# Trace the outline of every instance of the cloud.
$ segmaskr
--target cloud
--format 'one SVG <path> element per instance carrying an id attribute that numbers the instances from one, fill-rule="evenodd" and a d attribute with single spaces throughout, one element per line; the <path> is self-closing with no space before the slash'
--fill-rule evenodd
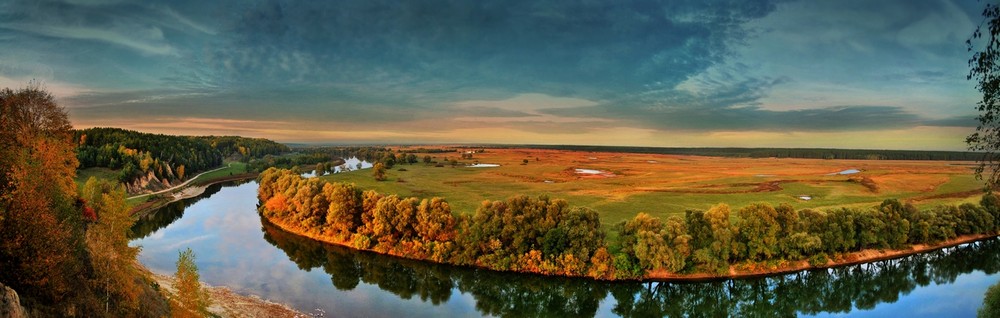
<path id="1" fill-rule="evenodd" d="M 727 54 L 729 38 L 743 33 L 741 23 L 768 13 L 774 6 L 766 1 L 727 1 L 706 5 L 698 1 L 664 3 L 647 1 L 568 3 L 564 1 L 429 1 L 400 3 L 393 1 L 302 2 L 293 6 L 278 2 L 266 2 L 246 9 L 229 28 L 230 38 L 214 52 L 212 59 L 216 68 L 232 81 L 247 85 L 280 85 L 284 83 L 358 83 L 390 94 L 421 95 L 413 92 L 435 92 L 424 96 L 429 101 L 444 102 L 468 99 L 453 92 L 471 89 L 502 90 L 508 96 L 526 92 L 597 99 L 616 96 L 622 91 L 636 91 L 651 83 L 675 84 L 721 60 Z"/>
<path id="2" fill-rule="evenodd" d="M 52 85 L 77 124 L 124 125 L 167 132 L 172 129 L 273 135 L 292 140 L 315 129 L 327 138 L 446 141 L 477 137 L 475 131 L 495 133 L 488 139 L 517 141 L 574 140 L 573 135 L 595 136 L 620 128 L 647 139 L 662 133 L 710 134 L 715 132 L 781 134 L 791 131 L 834 134 L 850 131 L 898 131 L 934 126 L 928 133 L 970 128 L 975 89 L 964 77 L 967 54 L 961 44 L 978 16 L 978 5 L 965 2 L 849 1 L 660 1 L 572 2 L 552 0 L 476 1 L 431 0 L 427 1 L 350 0 L 333 2 L 237 1 L 179 1 L 162 2 L 46 0 L 0 2 L 0 83 L 36 78 Z M 219 122 L 223 117 L 247 122 Z"/>
<path id="3" fill-rule="evenodd" d="M 31 25 L 12 23 L 0 24 L 2 28 L 50 37 L 87 40 L 95 40 L 126 47 L 148 54 L 159 55 L 176 55 L 175 49 L 169 45 L 161 42 L 162 38 L 162 31 L 157 28 L 149 28 L 130 34 L 104 29 L 76 27 L 68 27 L 37 25 Z"/>

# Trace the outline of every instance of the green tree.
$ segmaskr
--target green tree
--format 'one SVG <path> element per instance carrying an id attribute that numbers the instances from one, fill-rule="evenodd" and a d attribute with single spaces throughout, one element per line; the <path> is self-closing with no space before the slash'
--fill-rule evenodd
<path id="1" fill-rule="evenodd" d="M 373 167 L 373 174 L 374 178 L 378 181 L 382 181 L 386 180 L 386 166 L 381 162 L 377 162 Z"/>
<path id="2" fill-rule="evenodd" d="M 737 235 L 736 239 L 741 250 L 736 253 L 742 256 L 749 260 L 757 261 L 767 259 L 772 257 L 778 253 L 778 236 L 782 229 L 778 221 L 778 212 L 768 204 L 757 203 L 747 206 L 738 211 L 739 219 L 737 226 Z"/>
<path id="3" fill-rule="evenodd" d="M 994 285 L 989 287 L 984 297 L 983 304 L 980 308 L 977 313 L 977 317 L 982 318 L 996 317 L 1000 317 L 1000 283 Z"/>
<path id="4" fill-rule="evenodd" d="M 988 188 L 995 188 L 1000 182 L 1000 157 L 998 153 L 1000 149 L 1000 62 L 1000 18 L 1000 6 L 988 2 L 982 12 L 985 25 L 981 24 L 974 31 L 972 37 L 966 41 L 967 50 L 974 53 L 969 60 L 970 71 L 967 78 L 976 81 L 976 89 L 982 93 L 982 99 L 977 102 L 976 108 L 980 113 L 977 118 L 979 122 L 975 133 L 968 136 L 966 140 L 970 150 L 984 153 L 976 172 L 977 177 L 985 179 Z M 983 178 L 984 171 L 989 171 L 989 176 Z M 987 31 L 981 30 L 985 27 Z"/>
<path id="5" fill-rule="evenodd" d="M 195 254 L 189 247 L 185 250 L 180 252 L 176 264 L 177 270 L 175 274 L 176 281 L 175 286 L 177 299 L 172 309 L 174 317 L 205 317 L 208 313 L 207 309 L 211 303 L 208 293 L 202 288 L 197 266 L 195 263 Z"/>
<path id="6" fill-rule="evenodd" d="M 423 158 L 423 163 L 428 164 L 430 164 L 432 160 L 431 156 L 429 155 L 425 155 Z"/>

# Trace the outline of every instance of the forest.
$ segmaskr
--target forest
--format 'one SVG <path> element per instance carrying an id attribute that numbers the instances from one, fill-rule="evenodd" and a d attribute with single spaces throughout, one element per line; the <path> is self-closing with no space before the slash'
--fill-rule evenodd
<path id="1" fill-rule="evenodd" d="M 454 213 L 444 198 L 403 198 L 361 189 L 353 184 L 329 183 L 313 178 L 306 179 L 291 171 L 271 168 L 260 174 L 258 196 L 262 215 L 273 223 L 294 232 L 330 242 L 402 257 L 497 270 L 568 276 L 587 276 L 604 280 L 649 278 L 651 273 L 684 274 L 726 274 L 732 266 L 743 268 L 770 267 L 789 261 L 806 261 L 819 267 L 846 253 L 870 249 L 901 249 L 913 244 L 938 243 L 964 235 L 995 234 L 1000 230 L 1000 200 L 995 194 L 984 194 L 979 205 L 941 206 L 924 210 L 890 199 L 870 208 L 841 208 L 828 210 L 796 209 L 788 205 L 751 204 L 734 212 L 727 204 L 718 204 L 706 211 L 690 210 L 682 217 L 671 217 L 663 220 L 641 213 L 612 227 L 617 237 L 612 242 L 602 227 L 599 213 L 589 208 L 573 207 L 564 200 L 545 197 L 514 196 L 505 200 L 484 202 L 473 214 Z"/>
<path id="2" fill-rule="evenodd" d="M 119 181 L 127 183 L 135 179 L 151 173 L 159 180 L 183 180 L 185 176 L 192 176 L 199 172 L 220 166 L 226 158 L 244 161 L 269 155 L 276 155 L 290 151 L 287 146 L 267 139 L 230 136 L 176 136 L 145 133 L 117 128 L 89 128 L 73 131 L 73 138 L 76 142 L 76 154 L 80 169 L 95 167 L 104 167 L 120 171 Z"/>

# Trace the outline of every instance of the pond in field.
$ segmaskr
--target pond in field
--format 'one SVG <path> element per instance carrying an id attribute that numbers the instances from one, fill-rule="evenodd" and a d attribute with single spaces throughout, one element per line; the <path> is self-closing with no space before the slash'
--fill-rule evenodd
<path id="1" fill-rule="evenodd" d="M 303 312 L 334 317 L 462 317 L 495 316 L 603 317 L 696 316 L 767 317 L 781 316 L 934 317 L 974 317 L 987 287 L 1000 281 L 1000 240 L 995 239 L 899 259 L 828 270 L 808 271 L 772 277 L 693 283 L 603 282 L 513 274 L 424 263 L 331 246 L 292 235 L 262 221 L 255 209 L 257 184 L 252 182 L 212 186 L 201 196 L 174 203 L 140 220 L 133 229 L 137 238 L 131 244 L 143 246 L 139 260 L 156 273 L 173 274 L 179 250 L 189 247 L 195 251 L 201 279 L 208 284 L 226 286 L 240 293 L 251 294 L 293 306 Z"/>
<path id="2" fill-rule="evenodd" d="M 827 175 L 846 175 L 859 173 L 862 171 L 858 169 L 849 169 L 829 174 Z"/>
<path id="3" fill-rule="evenodd" d="M 472 165 L 470 165 L 466 167 L 479 168 L 483 168 L 500 167 L 500 165 L 499 164 L 481 163 L 477 163 Z"/>

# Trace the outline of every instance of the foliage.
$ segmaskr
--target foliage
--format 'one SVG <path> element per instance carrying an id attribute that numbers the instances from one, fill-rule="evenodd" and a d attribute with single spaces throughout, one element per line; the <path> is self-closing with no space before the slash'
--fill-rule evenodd
<path id="1" fill-rule="evenodd" d="M 952 239 L 959 235 L 997 233 L 997 197 L 992 194 L 985 194 L 980 205 L 944 206 L 922 212 L 911 205 L 889 200 L 866 209 L 844 208 L 823 211 L 808 209 L 796 211 L 789 205 L 774 207 L 765 203 L 751 204 L 732 214 L 728 205 L 719 204 L 706 211 L 688 210 L 683 218 L 671 217 L 663 221 L 644 212 L 615 226 L 618 236 L 616 246 L 608 247 L 598 213 L 590 208 L 572 207 L 566 201 L 547 197 L 514 196 L 505 200 L 483 201 L 474 214 L 454 216 L 449 204 L 442 198 L 422 199 L 381 194 L 372 190 L 362 191 L 353 184 L 326 183 L 316 178 L 303 178 L 292 171 L 272 168 L 260 174 L 259 196 L 262 215 L 270 221 L 296 232 L 327 238 L 346 245 L 405 257 L 504 270 L 613 279 L 641 278 L 652 272 L 668 273 L 707 272 L 722 274 L 729 272 L 731 264 L 768 262 L 780 260 L 807 261 L 815 265 L 825 265 L 831 256 L 873 248 L 904 248 L 906 244 L 923 244 Z"/>
<path id="2" fill-rule="evenodd" d="M 199 280 L 200 278 L 195 260 L 195 254 L 189 247 L 185 250 L 179 252 L 179 256 L 176 264 L 177 270 L 175 274 L 176 281 L 175 285 L 176 293 L 176 303 L 172 303 L 172 312 L 174 317 L 203 317 L 208 313 L 207 308 L 211 305 L 208 293 L 203 289 Z"/>
<path id="3" fill-rule="evenodd" d="M 989 175 L 985 179 L 988 187 L 995 187 L 1000 181 L 1000 163 L 997 152 L 1000 148 L 1000 62 L 1000 32 L 1000 7 L 992 3 L 987 3 L 982 13 L 987 32 L 983 30 L 984 25 L 980 24 L 966 42 L 967 50 L 974 53 L 968 61 L 970 69 L 967 79 L 976 81 L 976 89 L 982 93 L 982 99 L 977 102 L 976 109 L 981 113 L 976 117 L 979 123 L 976 132 L 965 138 L 970 150 L 984 152 L 976 171 L 976 176 L 982 178 L 984 172 L 989 171 Z M 977 43 L 982 46 L 977 48 Z"/>
<path id="4" fill-rule="evenodd" d="M 139 249 L 128 245 L 131 228 L 134 222 L 130 214 L 130 209 L 125 200 L 125 191 L 119 185 L 107 180 L 101 180 L 91 177 L 86 183 L 82 191 L 81 198 L 92 206 L 98 215 L 97 222 L 88 227 L 86 235 L 86 244 L 93 270 L 92 285 L 103 294 L 104 301 L 108 304 L 112 303 L 120 316 L 139 309 L 139 291 L 134 278 L 139 274 L 135 267 Z"/>
<path id="5" fill-rule="evenodd" d="M 377 162 L 379 163 L 375 163 L 372 169 L 373 171 L 373 177 L 374 177 L 376 181 L 385 181 L 386 179 L 386 169 L 387 169 L 386 165 L 381 162 Z"/>
<path id="6" fill-rule="evenodd" d="M 977 312 L 977 317 L 983 318 L 994 317 L 1000 317 L 1000 283 L 990 286 L 984 296 L 983 304 Z"/>
<path id="7" fill-rule="evenodd" d="M 82 234 L 80 212 L 72 205 L 77 189 L 72 180 L 77 163 L 73 154 L 69 121 L 64 110 L 56 104 L 53 96 L 36 85 L 17 90 L 0 89 L 0 269 L 0 282 L 13 288 L 28 298 L 34 298 L 47 303 L 61 302 L 71 294 L 75 284 L 71 279 L 80 269 L 76 257 L 80 251 Z"/>
<path id="8" fill-rule="evenodd" d="M 74 316 L 82 313 L 91 316 L 156 316 L 164 314 L 156 304 L 163 300 L 162 296 L 151 291 L 146 279 L 133 268 L 137 250 L 128 246 L 128 232 L 132 222 L 120 188 L 104 182 L 89 180 L 78 196 L 73 179 L 78 163 L 73 150 L 76 146 L 66 112 L 55 103 L 51 94 L 33 84 L 16 91 L 9 89 L 0 90 L 0 282 L 17 290 L 24 302 L 41 316 Z"/>
<path id="9" fill-rule="evenodd" d="M 77 144 L 77 157 L 80 163 L 80 168 L 101 167 L 120 169 L 120 181 L 131 182 L 137 178 L 151 174 L 161 180 L 183 180 L 185 173 L 189 176 L 219 166 L 226 157 L 237 158 L 245 161 L 270 155 L 275 155 L 289 151 L 288 147 L 267 139 L 226 136 L 175 136 L 145 133 L 117 128 L 90 128 L 74 131 L 74 140 Z"/>

